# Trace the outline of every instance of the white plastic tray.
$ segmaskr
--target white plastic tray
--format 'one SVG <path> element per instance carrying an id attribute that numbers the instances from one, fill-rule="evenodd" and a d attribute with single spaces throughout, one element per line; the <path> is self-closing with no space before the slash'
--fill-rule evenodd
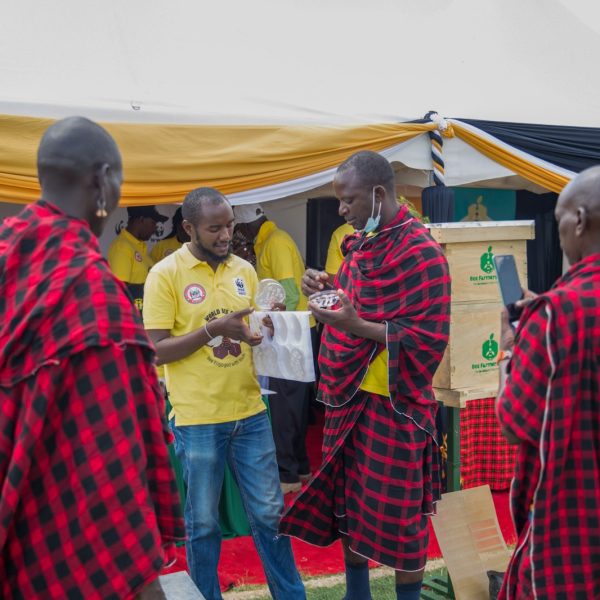
<path id="1" fill-rule="evenodd" d="M 305 382 L 315 381 L 315 376 L 309 318 L 311 313 L 307 311 L 256 311 L 249 316 L 251 331 L 260 331 L 263 335 L 262 343 L 252 349 L 255 367 L 257 374 L 265 376 Z M 262 323 L 263 319 L 268 314 L 273 321 L 274 333 L 272 339 L 268 330 Z"/>

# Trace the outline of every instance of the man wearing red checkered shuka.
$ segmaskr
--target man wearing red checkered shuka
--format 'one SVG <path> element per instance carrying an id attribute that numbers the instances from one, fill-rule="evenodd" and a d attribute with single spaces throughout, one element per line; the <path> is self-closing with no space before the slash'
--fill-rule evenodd
<path id="1" fill-rule="evenodd" d="M 371 598 L 367 558 L 396 570 L 396 598 L 410 600 L 419 598 L 428 543 L 428 519 L 440 494 L 439 453 L 434 436 L 437 405 L 430 385 L 449 339 L 450 281 L 447 263 L 439 245 L 432 240 L 425 227 L 410 215 L 407 208 L 397 204 L 393 169 L 387 160 L 374 152 L 358 152 L 338 167 L 333 186 L 340 203 L 338 212 L 357 231 L 345 239 L 343 246 L 344 260 L 333 283 L 340 301 L 333 309 L 321 309 L 311 302 L 308 306 L 318 320 L 325 324 L 319 358 L 320 376 L 318 399 L 326 405 L 322 466 L 310 485 L 300 494 L 284 516 L 279 531 L 325 547 L 341 537 L 346 565 L 346 600 L 367 600 Z M 307 296 L 330 285 L 327 273 L 308 270 L 303 278 L 303 291 Z"/>
<path id="2" fill-rule="evenodd" d="M 518 537 L 516 548 L 510 562 L 499 598 L 514 600 L 528 598 L 583 600 L 600 598 L 600 371 L 598 363 L 600 355 L 600 167 L 594 167 L 580 173 L 560 194 L 555 213 L 562 248 L 572 266 L 549 291 L 536 297 L 530 292 L 515 334 L 504 311 L 502 318 L 501 386 L 496 405 L 497 414 L 505 436 L 518 445 L 517 463 L 511 491 L 511 509 Z"/>
<path id="3" fill-rule="evenodd" d="M 122 179 L 121 157 L 115 142 L 105 130 L 89 120 L 75 117 L 56 122 L 44 134 L 38 152 L 38 172 L 42 193 L 40 199 L 0 225 L 0 509 L 0 597 L 6 600 L 102 600 L 165 599 L 157 578 L 162 567 L 174 557 L 174 542 L 186 536 L 175 479 L 169 460 L 165 408 L 154 365 L 154 350 L 124 285 L 114 277 L 101 254 L 97 237 L 119 202 Z"/>

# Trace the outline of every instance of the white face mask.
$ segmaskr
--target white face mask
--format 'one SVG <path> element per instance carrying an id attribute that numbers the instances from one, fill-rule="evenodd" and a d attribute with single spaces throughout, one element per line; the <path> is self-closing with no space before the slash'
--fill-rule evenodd
<path id="1" fill-rule="evenodd" d="M 374 217 L 375 205 L 375 188 L 373 188 L 372 193 L 372 212 L 362 232 L 366 234 L 370 233 L 377 229 L 379 225 L 381 217 L 381 203 L 379 204 L 379 208 L 378 212 L 377 217 Z"/>

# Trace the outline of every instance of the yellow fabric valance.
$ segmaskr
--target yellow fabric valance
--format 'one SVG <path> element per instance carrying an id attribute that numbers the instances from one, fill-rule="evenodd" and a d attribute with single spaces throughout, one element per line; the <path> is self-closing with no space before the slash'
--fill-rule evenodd
<path id="1" fill-rule="evenodd" d="M 251 126 L 175 125 L 103 123 L 104 127 L 114 136 L 122 152 L 124 165 L 124 183 L 122 191 L 122 206 L 181 202 L 186 193 L 195 187 L 212 186 L 227 194 L 254 189 L 308 176 L 335 167 L 354 152 L 366 149 L 380 151 L 411 139 L 432 129 L 434 124 L 397 123 L 348 126 L 295 126 L 277 125 Z M 54 120 L 0 114 L 0 202 L 27 203 L 40 197 L 36 173 L 36 152 L 43 132 Z"/>

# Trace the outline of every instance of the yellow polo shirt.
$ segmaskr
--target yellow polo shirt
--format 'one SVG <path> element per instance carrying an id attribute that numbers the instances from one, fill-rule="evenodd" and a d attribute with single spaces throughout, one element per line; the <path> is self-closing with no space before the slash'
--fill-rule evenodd
<path id="1" fill-rule="evenodd" d="M 158 241 L 153 247 L 150 252 L 150 256 L 154 263 L 158 262 L 182 247 L 182 244 L 175 235 Z"/>
<path id="2" fill-rule="evenodd" d="M 167 329 L 173 337 L 180 336 L 201 328 L 212 319 L 252 306 L 258 283 L 256 274 L 251 264 L 233 254 L 214 271 L 208 264 L 195 258 L 186 244 L 152 268 L 146 281 L 144 297 L 144 322 L 146 329 Z M 214 424 L 247 418 L 265 410 L 254 368 L 251 349 L 246 343 L 218 337 L 185 358 L 165 365 L 166 381 L 176 425 Z"/>
<path id="3" fill-rule="evenodd" d="M 147 254 L 147 243 L 137 239 L 125 229 L 122 229 L 117 237 L 110 246 L 108 252 L 108 262 L 113 273 L 117 278 L 124 282 L 134 284 L 143 284 L 154 261 Z"/>
<path id="4" fill-rule="evenodd" d="M 175 235 L 158 241 L 153 247 L 150 252 L 150 258 L 156 263 L 181 248 L 182 244 Z M 165 376 L 164 366 L 160 365 L 157 369 L 159 377 L 164 378 Z"/>
<path id="5" fill-rule="evenodd" d="M 257 259 L 256 268 L 259 280 L 268 278 L 277 280 L 294 279 L 298 290 L 299 300 L 296 311 L 307 311 L 307 298 L 301 293 L 301 281 L 305 271 L 304 261 L 294 241 L 288 233 L 276 227 L 275 222 L 267 221 L 262 224 L 254 242 L 254 248 Z"/>
<path id="6" fill-rule="evenodd" d="M 344 257 L 341 251 L 341 245 L 345 237 L 355 232 L 354 228 L 346 222 L 334 230 L 331 237 L 328 248 L 325 269 L 326 272 L 331 274 L 336 275 L 344 259 Z"/>

